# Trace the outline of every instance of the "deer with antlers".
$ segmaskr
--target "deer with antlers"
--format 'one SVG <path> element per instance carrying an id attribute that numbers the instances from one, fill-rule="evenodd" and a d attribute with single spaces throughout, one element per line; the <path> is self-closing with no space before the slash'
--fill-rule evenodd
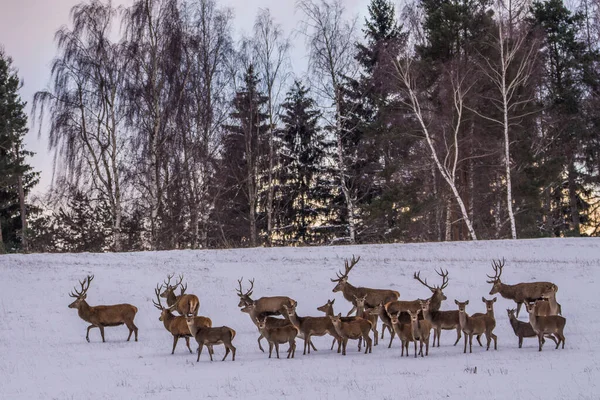
<path id="1" fill-rule="evenodd" d="M 74 288 L 75 293 L 71 292 L 69 296 L 76 299 L 73 303 L 69 304 L 68 308 L 77 308 L 79 317 L 85 321 L 91 323 L 87 329 L 86 340 L 90 343 L 89 334 L 90 329 L 95 327 L 99 328 L 103 342 L 105 342 L 104 327 L 117 326 L 125 324 L 129 330 L 129 335 L 126 341 L 130 340 L 132 333 L 135 333 L 135 341 L 138 342 L 138 329 L 134 323 L 135 316 L 138 310 L 135 306 L 128 304 L 90 306 L 86 301 L 88 288 L 91 282 L 94 278 L 94 275 L 88 275 L 85 281 L 79 281 L 81 289 Z"/>
<path id="2" fill-rule="evenodd" d="M 163 322 L 165 329 L 173 335 L 173 342 L 172 353 L 173 355 L 179 339 L 184 337 L 188 350 L 192 353 L 189 340 L 192 335 L 189 329 L 185 316 L 175 316 L 172 312 L 172 308 L 176 306 L 166 307 L 163 306 L 160 299 L 160 294 L 161 286 L 157 285 L 155 292 L 157 301 L 152 300 L 154 305 L 161 313 L 159 320 Z M 212 322 L 210 318 L 199 316 L 192 316 L 196 325 L 204 327 L 212 327 Z M 213 349 L 209 349 L 210 352 Z"/>
<path id="3" fill-rule="evenodd" d="M 431 286 L 427 284 L 427 279 L 423 280 L 420 277 L 420 272 L 415 272 L 413 278 L 429 289 L 433 293 L 429 299 L 430 303 L 430 310 L 434 312 L 440 309 L 442 301 L 447 299 L 443 292 L 443 291 L 447 286 L 449 281 L 448 274 L 448 270 L 444 271 L 440 269 L 439 273 L 436 269 L 436 273 L 442 278 L 442 282 L 441 286 Z M 393 301 L 385 304 L 386 312 L 391 315 L 400 312 L 406 312 L 410 311 L 417 312 L 421 309 L 420 300 L 418 299 L 411 301 Z"/>
<path id="4" fill-rule="evenodd" d="M 520 283 L 513 285 L 505 284 L 501 282 L 501 276 L 505 262 L 503 258 L 502 260 L 497 262 L 495 260 L 491 263 L 495 274 L 494 276 L 486 275 L 491 279 L 486 282 L 493 284 L 492 288 L 489 294 L 492 295 L 499 293 L 502 297 L 513 300 L 517 303 L 516 315 L 518 317 L 522 303 L 529 303 L 541 299 L 543 294 L 552 290 L 555 292 L 558 290 L 558 286 L 550 282 L 538 282 Z"/>
<path id="5" fill-rule="evenodd" d="M 366 296 L 365 303 L 366 306 L 371 308 L 377 306 L 380 302 L 386 303 L 397 300 L 400 296 L 399 292 L 393 290 L 381 289 L 374 289 L 362 287 L 355 287 L 348 282 L 348 274 L 359 261 L 361 257 L 355 258 L 353 254 L 350 264 L 345 259 L 345 272 L 342 274 L 340 270 L 337 274 L 337 279 L 331 279 L 332 282 L 337 283 L 333 290 L 334 293 L 340 291 L 341 291 L 345 299 L 353 304 L 353 308 L 348 312 L 347 317 L 356 311 L 356 297 L 361 297 Z"/>
<path id="6" fill-rule="evenodd" d="M 255 312 L 257 316 L 276 315 L 283 315 L 284 311 L 283 306 L 294 307 L 297 305 L 297 301 L 285 296 L 262 297 L 254 301 L 250 296 L 253 294 L 254 279 L 250 280 L 249 281 L 251 285 L 249 290 L 247 290 L 244 294 L 242 286 L 242 279 L 238 279 L 239 289 L 235 289 L 240 300 L 237 307 L 244 307 L 252 304 L 255 308 Z"/>
<path id="7" fill-rule="evenodd" d="M 183 275 L 179 275 L 179 280 L 173 285 L 170 284 L 172 277 L 173 279 L 174 274 L 167 275 L 168 281 L 164 281 L 165 289 L 159 296 L 163 298 L 166 298 L 168 307 L 173 307 L 175 311 L 184 316 L 190 315 L 197 316 L 200 303 L 198 297 L 193 294 L 184 294 L 187 288 L 187 284 L 183 285 L 182 283 L 183 279 Z M 180 296 L 175 295 L 175 290 L 180 286 Z"/>

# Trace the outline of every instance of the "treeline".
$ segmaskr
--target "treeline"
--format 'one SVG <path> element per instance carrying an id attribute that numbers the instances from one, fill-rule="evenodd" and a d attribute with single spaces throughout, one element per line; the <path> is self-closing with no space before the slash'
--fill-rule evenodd
<path id="1" fill-rule="evenodd" d="M 295 5 L 303 17 L 299 29 L 305 37 L 310 70 L 295 77 L 291 75 L 289 36 L 265 9 L 257 14 L 252 36 L 233 41 L 233 11 L 219 6 L 215 0 L 138 0 L 128 9 L 114 9 L 109 2 L 92 1 L 73 7 L 71 25 L 56 31 L 58 53 L 52 65 L 51 87 L 35 95 L 32 112 L 40 127 L 49 126 L 49 143 L 56 152 L 57 181 L 41 212 L 30 218 L 30 251 L 119 251 L 158 249 L 458 240 L 599 234 L 598 199 L 600 156 L 600 1 L 584 0 L 572 10 L 561 1 L 417 0 L 397 12 L 390 0 L 371 0 L 365 20 L 359 22 L 346 13 L 341 0 L 300 0 Z"/>

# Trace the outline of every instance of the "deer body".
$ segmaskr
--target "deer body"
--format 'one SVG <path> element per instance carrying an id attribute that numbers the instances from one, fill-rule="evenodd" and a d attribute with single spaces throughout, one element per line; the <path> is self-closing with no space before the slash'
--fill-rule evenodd
<path id="1" fill-rule="evenodd" d="M 326 304 L 317 308 L 317 310 L 324 312 L 326 317 L 331 317 L 335 316 L 333 306 L 335 299 L 331 300 L 328 300 Z M 338 341 L 338 353 L 340 352 L 340 348 L 342 341 L 337 338 L 337 331 L 332 342 L 331 349 L 332 351 L 336 341 Z M 342 322 L 348 322 L 356 320 L 357 317 L 341 317 Z M 359 349 L 360 351 L 362 339 L 359 339 Z"/>
<path id="2" fill-rule="evenodd" d="M 89 275 L 86 281 L 80 281 L 81 289 L 69 295 L 77 299 L 67 307 L 77 309 L 79 317 L 90 324 L 87 329 L 86 339 L 89 343 L 89 330 L 95 327 L 99 328 L 103 342 L 105 342 L 104 327 L 119 326 L 125 324 L 129 330 L 128 342 L 134 332 L 135 334 L 135 341 L 138 341 L 138 329 L 134 323 L 134 319 L 138 309 L 134 306 L 130 304 L 103 305 L 97 306 L 90 306 L 86 300 L 88 287 L 95 276 Z"/>
<path id="3" fill-rule="evenodd" d="M 496 301 L 497 298 L 495 297 L 491 300 L 487 300 L 483 297 L 482 296 L 482 300 L 486 305 L 486 313 L 476 313 L 470 316 L 473 318 L 474 317 L 480 317 L 485 315 L 495 320 L 494 311 L 493 306 Z M 480 346 L 482 346 L 482 344 L 480 340 L 482 334 L 478 334 L 476 338 Z"/>
<path id="4" fill-rule="evenodd" d="M 552 290 L 547 292 L 542 295 L 542 300 L 536 300 L 536 314 L 539 316 L 544 316 L 557 315 L 562 314 L 561 305 L 557 302 L 556 297 L 556 291 Z"/>
<path id="5" fill-rule="evenodd" d="M 430 333 L 432 328 L 432 323 L 425 319 L 419 320 L 417 315 L 422 311 L 420 310 L 416 312 L 409 312 L 411 320 L 411 326 L 413 333 L 413 338 L 419 340 L 420 344 L 420 349 L 419 353 L 423 358 L 423 346 L 425 343 L 426 349 L 425 355 L 429 356 L 428 355 Z"/>
<path id="6" fill-rule="evenodd" d="M 212 362 L 213 360 L 212 353 L 212 346 L 222 344 L 225 346 L 226 352 L 222 360 L 223 362 L 230 352 L 232 353 L 232 361 L 235 361 L 236 348 L 233 346 L 232 342 L 236 334 L 236 331 L 226 326 L 218 327 L 207 327 L 196 325 L 196 321 L 193 317 L 189 316 L 185 318 L 190 332 L 199 345 L 198 352 L 197 363 L 199 361 L 204 344 L 209 348 L 209 355 Z"/>
<path id="7" fill-rule="evenodd" d="M 366 295 L 361 298 L 355 297 L 355 300 L 357 312 L 357 316 L 370 321 L 371 323 L 373 333 L 374 337 L 374 345 L 377 346 L 378 344 L 378 338 L 379 334 L 377 330 L 378 314 L 374 314 L 370 313 L 371 308 L 368 313 L 365 308 Z"/>
<path id="8" fill-rule="evenodd" d="M 348 282 L 348 275 L 352 268 L 357 264 L 360 259 L 359 256 L 356 260 L 353 255 L 350 266 L 347 259 L 345 262 L 345 273 L 341 275 L 341 270 L 337 275 L 337 279 L 331 279 L 332 282 L 337 283 L 333 290 L 334 293 L 341 291 L 346 300 L 352 303 L 353 307 L 346 316 L 350 316 L 356 309 L 356 298 L 365 298 L 365 305 L 370 308 L 377 306 L 380 302 L 386 303 L 397 300 L 400 296 L 399 292 L 393 290 L 381 289 L 376 289 L 361 287 L 355 287 Z"/>
<path id="9" fill-rule="evenodd" d="M 401 353 L 401 357 L 403 357 L 406 348 L 406 356 L 409 357 L 409 348 L 410 342 L 414 342 L 414 346 L 415 358 L 417 358 L 417 338 L 415 338 L 413 328 L 411 322 L 404 323 L 398 319 L 402 313 L 398 312 L 391 315 L 390 318 L 394 329 L 401 341 L 402 352 Z"/>
<path id="10" fill-rule="evenodd" d="M 371 330 L 371 322 L 362 318 L 358 317 L 354 320 L 346 322 L 342 321 L 341 313 L 337 316 L 330 316 L 333 325 L 339 337 L 342 337 L 342 354 L 346 356 L 346 347 L 349 339 L 355 340 L 362 339 L 365 341 L 365 354 L 372 352 L 372 341 L 368 334 Z M 359 352 L 360 350 L 360 341 L 359 343 Z"/>
<path id="11" fill-rule="evenodd" d="M 296 345 L 295 339 L 299 331 L 297 327 L 291 324 L 282 327 L 270 328 L 266 328 L 265 318 L 259 319 L 259 329 L 261 333 L 269 342 L 269 358 L 271 358 L 273 348 L 275 346 L 277 358 L 279 358 L 279 344 L 289 343 L 288 355 L 287 358 L 294 358 Z"/>
<path id="12" fill-rule="evenodd" d="M 507 309 L 509 320 L 515 334 L 518 338 L 518 347 L 522 349 L 523 338 L 537 337 L 537 335 L 529 323 L 521 321 L 516 318 L 514 309 Z M 556 345 L 557 342 L 553 335 L 545 335 L 546 338 L 552 339 Z"/>
<path id="13" fill-rule="evenodd" d="M 538 337 L 539 343 L 539 351 L 541 351 L 544 343 L 544 335 L 552 334 L 558 338 L 555 349 L 557 349 L 562 341 L 562 349 L 564 349 L 565 339 L 563 331 L 567 320 L 564 317 L 556 315 L 548 316 L 536 316 L 536 306 L 532 305 L 526 304 L 526 308 L 529 314 L 529 321 L 531 326 Z"/>
<path id="14" fill-rule="evenodd" d="M 338 342 L 338 354 L 341 350 L 341 345 L 342 341 L 340 336 L 337 333 L 333 325 L 331 320 L 328 316 L 318 317 L 299 317 L 296 313 L 294 308 L 286 311 L 289 319 L 299 331 L 298 336 L 304 338 L 304 350 L 303 355 L 305 355 L 308 347 L 308 354 L 310 354 L 310 344 L 312 344 L 311 339 L 312 336 L 323 336 L 326 334 L 333 336 Z"/>
<path id="15" fill-rule="evenodd" d="M 429 306 L 429 301 L 421 301 L 421 309 L 424 319 L 430 322 L 434 331 L 433 346 L 435 346 L 435 341 L 437 336 L 438 348 L 440 345 L 441 330 L 456 330 L 457 334 L 457 338 L 454 344 L 455 347 L 462 336 L 459 318 L 459 314 L 458 310 L 442 311 L 430 311 Z"/>
<path id="16" fill-rule="evenodd" d="M 493 331 L 496 325 L 495 320 L 486 315 L 479 317 L 470 317 L 466 312 L 466 305 L 468 305 L 469 301 L 461 302 L 455 301 L 459 308 L 459 320 L 462 331 L 465 335 L 464 344 L 464 353 L 466 353 L 467 339 L 468 337 L 470 353 L 472 353 L 472 341 L 473 335 L 484 334 L 486 335 L 487 343 L 486 351 L 489 349 L 492 338 L 494 341 L 494 349 L 497 350 L 497 338 Z"/>
<path id="17" fill-rule="evenodd" d="M 522 304 L 532 302 L 541 299 L 544 294 L 550 291 L 556 292 L 558 290 L 558 286 L 550 282 L 533 282 L 510 285 L 502 283 L 500 279 L 503 267 L 504 267 L 504 259 L 498 262 L 493 261 L 494 276 L 486 275 L 491 279 L 486 282 L 493 284 L 491 291 L 488 293 L 491 295 L 498 293 L 503 297 L 515 301 L 517 304 L 516 316 L 518 317 Z"/>

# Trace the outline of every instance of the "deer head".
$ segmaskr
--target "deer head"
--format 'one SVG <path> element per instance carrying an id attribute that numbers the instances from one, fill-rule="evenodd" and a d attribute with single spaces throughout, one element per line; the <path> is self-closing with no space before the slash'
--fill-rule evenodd
<path id="1" fill-rule="evenodd" d="M 183 279 L 183 275 L 179 275 L 179 280 L 173 285 L 170 284 L 172 278 L 173 278 L 174 274 L 171 274 L 167 276 L 168 280 L 164 282 L 165 290 L 159 296 L 163 298 L 176 297 L 176 296 L 174 292 L 180 284 L 181 284 Z M 181 294 L 183 294 L 185 290 L 182 285 L 182 290 Z"/>
<path id="2" fill-rule="evenodd" d="M 266 325 L 266 321 L 267 317 L 266 316 L 262 316 L 257 319 L 258 325 L 258 329 L 260 330 L 265 329 Z"/>
<path id="3" fill-rule="evenodd" d="M 507 314 L 510 320 L 515 319 L 516 319 L 515 312 L 517 311 L 514 309 L 507 309 Z"/>
<path id="4" fill-rule="evenodd" d="M 364 311 L 365 306 L 365 302 L 367 297 L 366 293 L 364 296 L 360 297 L 354 295 L 354 300 L 355 298 L 357 308 L 362 308 Z"/>
<path id="5" fill-rule="evenodd" d="M 411 321 L 417 322 L 418 320 L 418 316 L 421 311 L 420 309 L 416 311 L 408 310 L 407 309 L 409 316 L 410 314 Z"/>
<path id="6" fill-rule="evenodd" d="M 163 297 L 160 293 L 162 286 L 157 284 L 157 286 L 155 289 L 155 294 L 157 301 L 152 300 L 153 303 L 156 308 L 161 311 L 161 314 L 158 321 L 162 321 L 166 318 L 167 314 L 171 313 L 173 308 L 175 307 L 175 305 L 171 307 L 164 307 L 161 303 L 161 302 L 160 298 Z"/>
<path id="7" fill-rule="evenodd" d="M 331 300 L 327 300 L 327 303 L 317 308 L 317 310 L 323 312 L 327 314 L 327 313 L 333 309 L 333 305 L 335 301 L 335 299 Z"/>
<path id="8" fill-rule="evenodd" d="M 429 299 L 425 300 L 419 300 L 419 301 L 421 308 L 422 311 L 425 312 L 429 310 L 431 300 Z"/>
<path id="9" fill-rule="evenodd" d="M 433 287 L 427 284 L 427 280 L 423 281 L 420 277 L 420 271 L 414 273 L 414 279 L 418 280 L 421 284 L 427 287 L 433 294 L 432 298 L 437 298 L 440 302 L 447 299 L 443 291 L 447 286 L 449 281 L 448 274 L 448 270 L 444 271 L 440 268 L 439 273 L 436 269 L 437 274 L 442 277 L 442 285 Z"/>
<path id="10" fill-rule="evenodd" d="M 489 312 L 493 311 L 493 306 L 497 299 L 495 296 L 492 300 L 488 300 L 483 297 L 482 298 L 482 303 L 483 301 L 486 305 L 486 311 Z"/>
<path id="11" fill-rule="evenodd" d="M 67 307 L 72 308 L 76 308 L 78 309 L 85 300 L 87 296 L 87 292 L 89 288 L 90 282 L 94 279 L 94 275 L 88 275 L 85 281 L 79 281 L 81 288 L 79 291 L 75 286 L 74 291 L 76 293 L 70 292 L 69 296 L 77 299 Z"/>
<path id="12" fill-rule="evenodd" d="M 492 262 L 492 266 L 495 273 L 493 277 L 489 275 L 485 275 L 491 279 L 485 282 L 489 283 L 493 284 L 493 285 L 491 290 L 488 295 L 493 295 L 499 292 L 501 288 L 502 284 L 500 279 L 504 265 L 505 261 L 504 257 L 502 260 L 498 260 L 498 262 L 494 260 Z"/>
<path id="13" fill-rule="evenodd" d="M 349 266 L 347 258 L 345 261 L 345 272 L 342 274 L 340 270 L 337 274 L 337 279 L 331 279 L 332 282 L 337 282 L 337 285 L 334 287 L 333 292 L 343 291 L 344 288 L 348 280 L 348 275 L 352 268 L 357 264 L 361 257 L 355 258 L 353 254 L 351 262 Z"/>
<path id="14" fill-rule="evenodd" d="M 342 316 L 340 312 L 337 316 L 329 316 L 334 326 L 338 326 L 341 324 L 341 320 Z"/>
<path id="15" fill-rule="evenodd" d="M 464 302 L 460 302 L 455 299 L 455 303 L 458 307 L 459 313 L 465 313 L 466 311 L 466 306 L 469 304 L 469 300 L 468 300 Z"/>
<path id="16" fill-rule="evenodd" d="M 243 292 L 242 284 L 243 276 L 242 278 L 238 280 L 239 288 L 240 289 L 236 289 L 238 295 L 240 299 L 239 304 L 238 302 L 238 307 L 242 307 L 247 306 L 254 303 L 250 296 L 252 295 L 253 291 L 254 279 L 250 280 L 249 281 L 251 285 L 250 289 L 244 293 Z"/>

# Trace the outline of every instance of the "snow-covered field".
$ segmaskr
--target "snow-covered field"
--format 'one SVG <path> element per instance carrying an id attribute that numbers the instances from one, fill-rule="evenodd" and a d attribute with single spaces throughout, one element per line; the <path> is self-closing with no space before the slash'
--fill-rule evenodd
<path id="1" fill-rule="evenodd" d="M 176 251 L 116 254 L 0 255 L 0 399 L 142 399 L 227 398 L 263 399 L 298 398 L 333 399 L 476 399 L 600 399 L 600 303 L 598 287 L 600 283 L 600 239 L 543 239 L 537 240 L 464 242 L 456 243 L 203 251 Z M 248 316 L 237 309 L 237 278 L 255 278 L 254 296 L 287 295 L 298 301 L 298 315 L 322 315 L 315 308 L 335 297 L 337 310 L 346 313 L 351 307 L 339 293 L 331 293 L 335 285 L 330 280 L 352 254 L 362 256 L 348 279 L 354 285 L 396 289 L 405 300 L 429 296 L 430 292 L 411 277 L 418 269 L 430 284 L 440 284 L 434 268 L 448 269 L 450 279 L 442 309 L 455 309 L 454 300 L 470 300 L 467 312 L 483 312 L 482 296 L 490 297 L 486 274 L 491 274 L 491 259 L 506 257 L 503 279 L 506 283 L 549 279 L 560 287 L 557 296 L 567 321 L 565 350 L 554 350 L 551 341 L 538 353 L 536 339 L 527 339 L 519 350 L 505 310 L 515 304 L 499 297 L 496 307 L 498 352 L 475 346 L 472 354 L 463 354 L 462 342 L 454 348 L 455 331 L 443 331 L 441 348 L 430 349 L 429 358 L 400 358 L 399 340 L 389 350 L 382 340 L 368 356 L 356 351 L 356 342 L 349 342 L 347 357 L 329 350 L 330 336 L 313 339 L 319 351 L 303 356 L 299 350 L 294 360 L 270 358 L 256 347 L 258 333 Z M 172 336 L 165 330 L 152 303 L 155 285 L 172 272 L 185 274 L 189 292 L 197 294 L 201 301 L 200 314 L 211 317 L 214 326 L 227 325 L 238 331 L 234 343 L 238 350 L 235 362 L 210 362 L 206 350 L 198 364 L 180 339 L 175 355 L 171 355 Z M 73 300 L 67 295 L 86 274 L 96 274 L 87 296 L 91 305 L 128 302 L 140 308 L 135 321 L 139 329 L 139 342 L 125 342 L 128 330 L 123 326 L 105 329 L 107 342 L 102 344 L 98 328 L 90 332 L 91 344 L 85 341 L 86 324 L 68 304 Z M 217 358 L 225 353 L 222 346 L 214 348 Z M 528 320 L 524 308 L 519 318 Z"/>

